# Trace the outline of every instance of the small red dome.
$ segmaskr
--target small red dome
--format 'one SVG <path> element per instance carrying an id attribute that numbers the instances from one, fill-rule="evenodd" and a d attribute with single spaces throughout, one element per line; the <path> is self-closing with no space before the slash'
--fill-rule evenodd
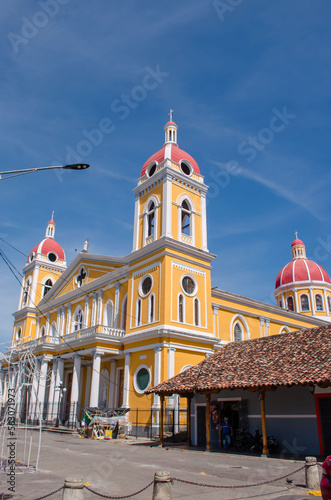
<path id="1" fill-rule="evenodd" d="M 38 253 L 44 256 L 48 256 L 49 253 L 53 253 L 57 255 L 58 259 L 63 260 L 65 260 L 65 253 L 62 247 L 52 238 L 46 238 L 43 240 L 31 250 L 28 257 L 28 261 L 29 261 L 32 254 L 37 255 Z"/>
<path id="2" fill-rule="evenodd" d="M 144 175 L 149 164 L 154 161 L 158 164 L 162 162 L 165 158 L 166 148 L 169 155 L 169 147 L 170 149 L 170 159 L 178 164 L 182 160 L 186 160 L 190 163 L 192 167 L 194 172 L 200 175 L 200 170 L 196 162 L 191 155 L 186 152 L 182 150 L 175 144 L 165 144 L 163 148 L 152 155 L 145 163 L 142 169 L 141 173 L 141 177 Z M 172 121 L 167 123 L 173 123 Z"/>
<path id="3" fill-rule="evenodd" d="M 296 258 L 283 267 L 281 271 L 278 273 L 275 284 L 276 289 L 280 286 L 296 282 L 311 281 L 315 281 L 331 283 L 330 278 L 327 272 L 320 266 L 314 262 L 309 260 L 305 258 Z M 296 239 L 295 242 L 298 241 L 301 243 L 294 243 L 297 244 L 303 244 L 300 240 Z"/>
<path id="4" fill-rule="evenodd" d="M 48 226 L 49 224 L 53 224 L 55 226 L 56 225 L 54 221 L 55 220 L 51 220 L 48 222 Z"/>
<path id="5" fill-rule="evenodd" d="M 303 241 L 297 238 L 292 242 L 291 247 L 298 245 L 304 245 Z"/>
<path id="6" fill-rule="evenodd" d="M 178 127 L 176 123 L 173 121 L 168 121 L 165 125 L 165 127 L 169 125 L 176 125 L 174 126 Z"/>

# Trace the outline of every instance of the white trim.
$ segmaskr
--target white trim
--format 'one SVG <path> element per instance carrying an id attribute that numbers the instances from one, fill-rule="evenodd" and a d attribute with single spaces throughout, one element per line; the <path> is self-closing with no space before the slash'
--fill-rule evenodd
<path id="1" fill-rule="evenodd" d="M 200 300 L 198 297 L 194 297 L 193 302 L 193 324 L 196 326 L 200 327 L 201 325 L 201 307 Z M 196 318 L 196 313 L 195 304 L 196 300 L 198 304 L 198 318 Z M 198 319 L 198 321 L 195 320 Z"/>
<path id="2" fill-rule="evenodd" d="M 195 247 L 195 219 L 196 211 L 195 206 L 192 200 L 188 194 L 184 193 L 179 196 L 176 201 L 178 209 L 178 239 L 181 243 L 186 238 L 191 238 L 191 245 Z M 182 230 L 182 204 L 185 200 L 190 208 L 189 213 L 190 211 L 190 225 L 189 230 L 190 228 L 189 234 L 183 233 Z"/>
<path id="3" fill-rule="evenodd" d="M 162 236 L 168 237 L 172 238 L 172 215 L 171 210 L 172 212 L 172 179 L 167 175 L 163 183 L 163 193 L 162 228 Z"/>
<path id="4" fill-rule="evenodd" d="M 286 333 L 290 333 L 291 332 L 290 328 L 286 325 L 283 325 L 280 327 L 279 334 L 284 333 L 283 330 L 287 331 L 286 332 Z"/>
<path id="5" fill-rule="evenodd" d="M 239 314 L 236 314 L 232 319 L 230 325 L 230 329 L 231 341 L 234 341 L 234 326 L 237 321 L 241 322 L 244 328 L 243 335 L 244 336 L 243 340 L 249 340 L 250 338 L 250 332 L 248 324 L 246 320 L 243 315 Z"/>
<path id="6" fill-rule="evenodd" d="M 133 249 L 132 251 L 138 250 L 139 244 L 139 221 L 140 201 L 140 196 L 136 194 L 135 198 L 135 202 L 134 221 L 133 242 Z"/>
<path id="7" fill-rule="evenodd" d="M 142 277 L 138 286 L 138 291 L 139 295 L 143 298 L 148 297 L 148 296 L 151 292 L 153 288 L 154 282 L 153 277 L 149 274 L 147 274 Z M 143 293 L 142 288 L 142 284 L 145 280 L 148 276 L 151 280 L 151 287 L 149 291 L 145 294 Z"/>
<path id="8" fill-rule="evenodd" d="M 150 323 L 154 323 L 155 321 L 155 295 L 153 292 L 149 294 L 148 301 L 148 322 Z M 153 317 L 151 317 L 151 303 L 153 297 Z"/>
<path id="9" fill-rule="evenodd" d="M 150 387 L 152 379 L 151 372 L 150 368 L 146 365 L 144 364 L 142 364 L 138 366 L 134 373 L 133 379 L 133 383 L 135 391 L 139 394 L 144 394 L 145 391 Z M 137 375 L 140 370 L 142 369 L 145 368 L 148 372 L 149 376 L 149 380 L 148 384 L 145 389 L 141 390 L 142 389 L 139 389 L 137 382 Z"/>
<path id="10" fill-rule="evenodd" d="M 135 326 L 138 327 L 142 325 L 142 301 L 141 297 L 138 297 L 136 300 L 136 304 L 135 321 Z"/>
<path id="11" fill-rule="evenodd" d="M 102 323 L 104 326 L 113 327 L 114 327 L 114 305 L 112 300 L 110 299 L 108 299 L 103 309 L 103 319 Z M 108 313 L 108 306 L 111 306 L 111 324 L 109 324 L 108 319 L 109 314 Z"/>
<path id="12" fill-rule="evenodd" d="M 177 296 L 177 322 L 181 324 L 185 324 L 185 296 L 181 291 Z M 182 308 L 182 313 L 183 321 L 180 321 L 179 302 L 180 297 L 183 297 Z"/>
<path id="13" fill-rule="evenodd" d="M 190 297 L 195 297 L 198 291 L 198 284 L 196 280 L 192 275 L 186 273 L 182 275 L 180 279 L 180 285 L 182 290 L 184 294 Z M 183 286 L 182 282 L 185 277 L 188 277 L 192 279 L 195 285 L 195 287 L 193 293 L 190 293 L 186 292 Z"/>
<path id="14" fill-rule="evenodd" d="M 160 202 L 158 196 L 154 194 L 151 194 L 145 203 L 143 211 L 141 215 L 143 216 L 143 247 L 146 246 L 148 238 L 155 242 L 158 238 L 158 210 L 160 206 Z M 148 208 L 152 201 L 154 204 L 154 231 L 153 235 L 148 236 L 148 215 L 150 212 Z"/>

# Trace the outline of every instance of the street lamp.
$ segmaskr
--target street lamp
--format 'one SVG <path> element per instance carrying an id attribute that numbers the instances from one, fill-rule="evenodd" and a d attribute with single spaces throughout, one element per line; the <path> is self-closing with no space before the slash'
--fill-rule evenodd
<path id="1" fill-rule="evenodd" d="M 32 173 L 43 170 L 58 169 L 83 170 L 89 168 L 90 166 L 89 164 L 79 163 L 77 164 L 72 164 L 56 166 L 39 167 L 26 169 L 15 170 L 0 172 L 0 180 L 4 180 L 9 178 L 27 174 Z M 4 176 L 6 177 L 1 177 Z"/>
<path id="2" fill-rule="evenodd" d="M 59 391 L 58 405 L 57 408 L 57 416 L 56 420 L 55 427 L 59 428 L 60 412 L 61 404 L 63 396 L 63 392 L 64 394 L 67 390 L 67 389 L 63 387 L 63 383 L 61 380 L 59 383 L 59 386 L 55 387 L 55 391 Z"/>

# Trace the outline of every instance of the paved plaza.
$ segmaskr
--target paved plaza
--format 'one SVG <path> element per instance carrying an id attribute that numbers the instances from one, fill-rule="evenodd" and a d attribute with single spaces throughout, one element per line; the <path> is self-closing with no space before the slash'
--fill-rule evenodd
<path id="1" fill-rule="evenodd" d="M 298 469 L 305 464 L 300 460 L 265 458 L 228 453 L 205 452 L 197 449 L 171 445 L 161 448 L 146 440 L 113 440 L 109 441 L 85 439 L 69 434 L 50 432 L 43 432 L 39 473 L 16 474 L 16 493 L 11 497 L 4 496 L 9 494 L 5 473 L 0 477 L 2 498 L 14 498 L 34 499 L 51 492 L 62 486 L 66 476 L 79 476 L 98 492 L 114 496 L 128 495 L 141 489 L 153 480 L 155 471 L 168 471 L 172 477 L 205 484 L 239 486 L 258 483 L 274 478 L 278 478 Z M 255 498 L 300 500 L 308 497 L 304 484 L 304 469 L 289 478 L 293 481 L 289 484 L 285 479 L 266 485 L 251 487 L 216 489 L 181 483 L 176 481 L 172 486 L 172 499 L 234 499 Z M 139 500 L 152 498 L 152 486 L 135 497 Z M 101 498 L 85 490 L 85 499 Z M 59 500 L 62 496 L 62 492 L 50 496 L 50 500 Z M 37 435 L 33 447 L 37 445 Z"/>

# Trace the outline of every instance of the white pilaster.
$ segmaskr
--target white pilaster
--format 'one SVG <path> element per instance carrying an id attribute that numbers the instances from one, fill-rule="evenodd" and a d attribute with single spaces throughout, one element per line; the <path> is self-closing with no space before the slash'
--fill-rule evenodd
<path id="1" fill-rule="evenodd" d="M 95 326 L 96 324 L 96 318 L 97 300 L 97 296 L 95 292 L 93 293 L 92 308 L 92 313 L 91 322 L 91 326 Z"/>
<path id="2" fill-rule="evenodd" d="M 88 294 L 85 298 L 84 318 L 84 322 L 85 328 L 88 328 L 89 316 L 89 305 L 90 297 Z"/>
<path id="3" fill-rule="evenodd" d="M 47 313 L 46 329 L 45 335 L 46 337 L 50 335 L 50 313 Z"/>
<path id="4" fill-rule="evenodd" d="M 120 283 L 118 282 L 116 282 L 115 287 L 115 302 L 114 321 L 114 328 L 118 328 L 119 323 L 119 319 L 120 301 Z"/>
<path id="5" fill-rule="evenodd" d="M 37 265 L 36 264 L 33 272 L 32 281 L 29 292 L 28 305 L 33 307 L 37 301 L 38 303 L 40 299 L 36 300 L 36 292 L 38 281 L 39 270 L 39 266 Z"/>
<path id="6" fill-rule="evenodd" d="M 35 337 L 36 339 L 39 338 L 40 328 L 40 319 L 38 316 L 36 324 L 36 332 Z"/>
<path id="7" fill-rule="evenodd" d="M 326 291 L 327 290 L 323 289 L 324 302 L 324 306 L 325 312 L 327 316 L 330 316 L 328 305 Z"/>
<path id="8" fill-rule="evenodd" d="M 110 408 L 114 408 L 115 403 L 114 402 L 115 398 L 116 378 L 116 360 L 111 360 L 110 363 L 110 379 L 109 396 L 108 407 Z"/>
<path id="9" fill-rule="evenodd" d="M 66 333 L 69 334 L 71 330 L 71 314 L 72 306 L 70 303 L 67 308 L 67 320 L 66 329 Z"/>
<path id="10" fill-rule="evenodd" d="M 130 372 L 130 365 L 131 353 L 125 353 L 125 357 L 124 376 L 123 399 L 123 403 L 122 407 L 127 408 L 129 408 L 129 392 Z"/>
<path id="11" fill-rule="evenodd" d="M 56 417 L 56 409 L 54 406 L 55 387 L 56 385 L 57 363 L 58 363 L 57 359 L 53 359 L 53 365 L 52 369 L 50 387 L 49 391 L 48 406 L 48 410 L 47 419 L 50 420 L 54 420 L 52 419 Z"/>
<path id="12" fill-rule="evenodd" d="M 311 309 L 312 315 L 315 315 L 315 306 L 314 301 L 313 292 L 312 288 L 309 288 L 310 299 L 311 305 Z"/>
<path id="13" fill-rule="evenodd" d="M 206 205 L 206 193 L 202 192 L 200 200 L 201 200 L 201 230 L 202 246 L 202 250 L 208 251 L 207 242 L 207 226 Z"/>
<path id="14" fill-rule="evenodd" d="M 104 291 L 100 290 L 98 292 L 98 305 L 97 320 L 97 324 L 102 324 L 102 302 L 103 292 Z"/>
<path id="15" fill-rule="evenodd" d="M 162 216 L 162 236 L 172 237 L 172 181 L 171 176 L 167 175 L 163 183 L 163 193 Z"/>
<path id="16" fill-rule="evenodd" d="M 174 376 L 175 374 L 175 353 L 176 349 L 173 347 L 169 347 L 168 350 L 168 379 Z M 175 408 L 174 407 L 174 397 L 172 396 L 168 398 L 167 403 L 167 407 L 171 409 Z"/>
<path id="17" fill-rule="evenodd" d="M 260 318 L 260 337 L 263 337 L 264 335 L 265 320 L 262 318 Z"/>
<path id="18" fill-rule="evenodd" d="M 43 414 L 45 398 L 45 394 L 47 378 L 48 363 L 51 358 L 45 355 L 41 361 L 40 375 L 38 393 L 38 410 L 40 411 L 41 417 L 42 418 L 43 418 Z"/>
<path id="19" fill-rule="evenodd" d="M 63 388 L 64 368 L 64 361 L 61 357 L 57 358 L 56 375 L 56 380 L 55 382 L 56 386 L 54 392 L 54 409 L 56 413 L 57 411 L 57 406 L 59 402 L 60 392 L 61 392 L 59 389 L 61 385 L 61 381 L 62 382 L 62 386 Z"/>
<path id="20" fill-rule="evenodd" d="M 30 397 L 29 414 L 30 418 L 34 418 L 37 412 L 36 411 L 37 407 L 36 409 L 38 395 L 39 375 L 40 365 L 41 363 L 39 359 L 36 359 L 35 369 L 33 373 L 31 392 Z"/>
<path id="21" fill-rule="evenodd" d="M 102 353 L 97 351 L 95 352 L 94 353 L 93 360 L 92 377 L 90 397 L 90 402 L 89 406 L 92 407 L 98 407 L 99 401 L 100 374 L 101 364 L 101 359 Z"/>
<path id="22" fill-rule="evenodd" d="M 133 251 L 134 251 L 138 250 L 139 234 L 139 218 L 140 202 L 140 198 L 138 193 L 135 198 L 135 203 L 134 222 L 133 242 Z"/>
<path id="23" fill-rule="evenodd" d="M 294 289 L 293 292 L 294 292 L 295 304 L 296 312 L 300 312 L 299 303 L 298 305 L 297 289 Z"/>
<path id="24" fill-rule="evenodd" d="M 270 334 L 270 320 L 268 319 L 267 318 L 265 322 L 266 324 L 266 336 L 269 336 Z"/>
<path id="25" fill-rule="evenodd" d="M 158 385 L 161 381 L 161 352 L 162 348 L 160 347 L 155 347 L 154 350 L 155 354 L 154 355 L 154 380 L 153 385 Z M 160 396 L 156 394 L 154 394 L 153 403 L 153 407 L 159 408 L 160 406 Z"/>

